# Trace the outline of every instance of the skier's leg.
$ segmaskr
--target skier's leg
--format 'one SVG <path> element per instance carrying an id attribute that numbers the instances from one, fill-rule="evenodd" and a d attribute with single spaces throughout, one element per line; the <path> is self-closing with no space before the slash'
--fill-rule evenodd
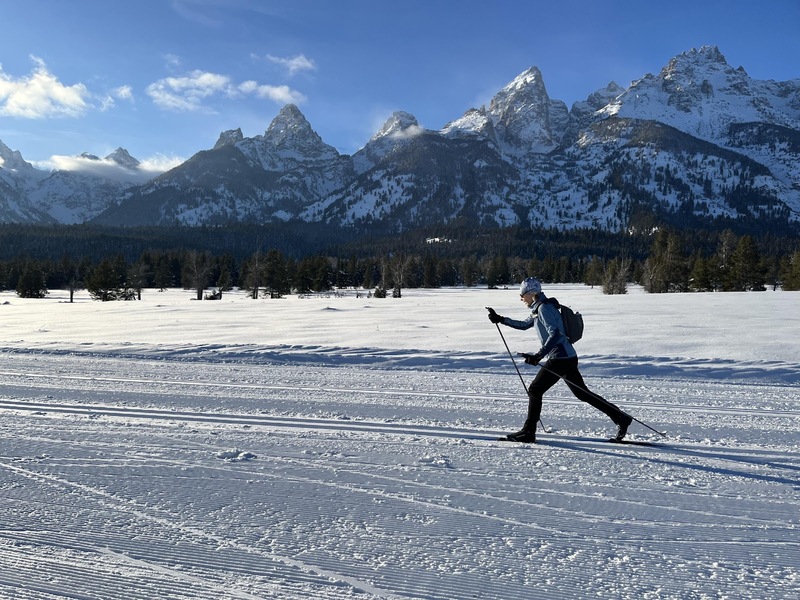
<path id="1" fill-rule="evenodd" d="M 538 372 L 536 376 L 529 386 L 528 391 L 529 401 L 527 418 L 521 430 L 514 433 L 509 434 L 504 438 L 510 441 L 528 443 L 534 443 L 536 438 L 536 427 L 540 416 L 542 405 L 543 394 L 558 381 L 559 376 L 542 369 Z"/>
<path id="2" fill-rule="evenodd" d="M 584 381 L 578 369 L 578 362 L 577 358 L 571 359 L 563 376 L 565 381 L 572 392 L 578 399 L 589 404 L 606 415 L 619 427 L 615 438 L 620 440 L 626 435 L 628 427 L 633 419 L 629 416 L 618 407 L 601 396 L 589 390 Z"/>
<path id="3" fill-rule="evenodd" d="M 542 369 L 540 369 L 528 388 L 529 405 L 527 418 L 523 429 L 528 430 L 535 431 L 536 425 L 540 418 L 544 394 L 557 383 L 560 377 L 560 373 Z"/>

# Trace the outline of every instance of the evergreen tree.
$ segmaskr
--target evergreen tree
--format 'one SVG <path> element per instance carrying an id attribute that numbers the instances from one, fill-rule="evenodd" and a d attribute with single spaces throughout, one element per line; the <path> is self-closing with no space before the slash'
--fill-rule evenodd
<path id="1" fill-rule="evenodd" d="M 19 297 L 24 298 L 44 298 L 48 292 L 46 285 L 46 274 L 40 265 L 28 262 L 19 277 L 16 286 L 16 292 Z"/>
<path id="2" fill-rule="evenodd" d="M 678 235 L 661 229 L 656 235 L 651 253 L 643 265 L 642 284 L 646 292 L 654 293 L 681 292 L 687 290 L 689 277 L 688 262 L 682 250 L 682 241 Z"/>
<path id="3" fill-rule="evenodd" d="M 751 236 L 745 235 L 739 241 L 733 253 L 731 263 L 730 289 L 741 291 L 764 291 L 765 276 L 760 256 L 754 241 Z"/>
<path id="4" fill-rule="evenodd" d="M 800 290 L 800 249 L 784 258 L 781 269 L 782 287 L 784 291 L 796 291 Z"/>
<path id="5" fill-rule="evenodd" d="M 712 261 L 698 254 L 694 257 L 692 270 L 690 276 L 690 289 L 700 292 L 714 291 L 713 274 L 714 269 Z"/>
<path id="6" fill-rule="evenodd" d="M 583 282 L 587 285 L 591 286 L 592 288 L 597 285 L 602 285 L 604 277 L 604 264 L 602 260 L 595 256 L 593 256 L 588 263 L 584 272 Z"/>
<path id="7" fill-rule="evenodd" d="M 168 288 L 175 286 L 176 283 L 174 279 L 170 260 L 168 254 L 162 254 L 156 259 L 156 263 L 154 275 L 154 286 L 163 292 Z"/>
<path id="8" fill-rule="evenodd" d="M 122 266 L 117 258 L 107 258 L 102 260 L 89 276 L 87 280 L 87 289 L 94 300 L 104 301 L 114 301 L 124 297 L 125 287 L 125 271 L 120 272 L 119 270 Z"/>
<path id="9" fill-rule="evenodd" d="M 508 284 L 510 277 L 510 271 L 507 258 L 505 256 L 495 255 L 489 262 L 486 268 L 485 275 L 486 282 L 488 287 L 493 288 L 499 285 Z"/>
<path id="10" fill-rule="evenodd" d="M 263 280 L 264 290 L 264 296 L 272 298 L 280 298 L 289 293 L 291 289 L 286 260 L 283 254 L 278 249 L 272 249 L 268 253 L 264 262 L 264 276 Z"/>
<path id="11" fill-rule="evenodd" d="M 460 271 L 461 281 L 465 287 L 472 287 L 477 285 L 479 279 L 478 266 L 477 260 L 475 256 L 467 256 L 462 259 Z"/>
<path id="12" fill-rule="evenodd" d="M 431 254 L 425 256 L 423 263 L 423 287 L 428 288 L 438 288 L 440 285 L 438 262 L 437 258 Z"/>
<path id="13" fill-rule="evenodd" d="M 236 266 L 236 262 L 234 258 L 231 254 L 225 254 L 218 260 L 219 269 L 219 273 L 216 281 L 216 285 L 220 292 L 232 290 L 233 282 L 237 279 Z"/>

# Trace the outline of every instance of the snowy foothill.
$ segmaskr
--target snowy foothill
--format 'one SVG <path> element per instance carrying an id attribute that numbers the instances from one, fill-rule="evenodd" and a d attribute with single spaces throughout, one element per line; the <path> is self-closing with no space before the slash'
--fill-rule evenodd
<path id="1" fill-rule="evenodd" d="M 619 297 L 583 285 L 551 285 L 545 291 L 584 315 L 587 331 L 576 345 L 587 386 L 667 435 L 663 437 L 634 422 L 628 438 L 648 445 L 617 445 L 604 442 L 616 429 L 605 416 L 575 399 L 561 383 L 546 395 L 537 444 L 511 444 L 495 438 L 520 427 L 528 404 L 520 377 L 484 307 L 521 319 L 527 314 L 515 287 L 403 290 L 403 298 L 375 298 L 357 291 L 253 300 L 236 290 L 215 301 L 196 301 L 191 290 L 144 290 L 141 301 L 104 303 L 54 290 L 44 299 L 20 299 L 12 292 L 0 292 L 0 598 L 43 599 L 413 598 L 417 599 L 530 598 L 710 599 L 800 598 L 800 292 L 649 294 L 634 286 Z M 500 328 L 512 354 L 539 349 L 533 333 Z M 516 361 L 526 382 L 538 369 Z"/>

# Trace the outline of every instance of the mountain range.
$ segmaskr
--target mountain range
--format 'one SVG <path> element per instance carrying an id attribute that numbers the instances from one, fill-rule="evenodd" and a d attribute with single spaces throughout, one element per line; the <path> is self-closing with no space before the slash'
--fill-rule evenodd
<path id="1" fill-rule="evenodd" d="M 39 223 L 94 223 L 106 225 L 205 225 L 307 221 L 394 231 L 455 221 L 476 226 L 526 225 L 561 229 L 590 228 L 617 231 L 663 221 L 690 227 L 718 219 L 747 222 L 763 229 L 800 225 L 800 79 L 783 82 L 753 80 L 742 67 L 732 68 L 716 46 L 707 46 L 677 55 L 656 75 L 648 73 L 625 89 L 613 82 L 571 106 L 549 97 L 539 68 L 527 69 L 496 94 L 488 105 L 473 109 L 438 130 L 422 129 L 413 115 L 397 111 L 355 155 L 342 154 L 322 140 L 295 105 L 284 106 L 262 135 L 244 138 L 241 129 L 222 132 L 213 148 L 201 151 L 173 169 L 143 183 L 135 181 L 138 161 L 121 148 L 104 159 L 83 155 L 85 161 L 114 162 L 132 174 L 127 180 L 111 179 L 99 171 L 38 171 L 0 141 L 0 222 Z"/>

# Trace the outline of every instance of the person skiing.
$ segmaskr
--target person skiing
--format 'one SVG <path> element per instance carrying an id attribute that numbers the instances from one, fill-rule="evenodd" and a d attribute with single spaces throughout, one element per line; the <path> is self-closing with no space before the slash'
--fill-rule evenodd
<path id="1" fill-rule="evenodd" d="M 597 394 L 588 390 L 578 368 L 578 357 L 574 348 L 567 338 L 557 302 L 550 301 L 542 291 L 540 281 L 530 276 L 521 282 L 519 290 L 520 298 L 532 312 L 525 320 L 516 320 L 498 315 L 493 308 L 488 308 L 490 322 L 521 330 L 535 328 L 541 343 L 540 349 L 534 354 L 523 354 L 526 364 L 538 365 L 542 360 L 546 361 L 528 387 L 529 403 L 527 417 L 521 430 L 507 435 L 504 439 L 524 443 L 536 443 L 536 426 L 539 421 L 544 393 L 563 378 L 571 392 L 580 400 L 589 404 L 607 415 L 618 427 L 616 435 L 611 441 L 622 441 L 633 419 L 616 406 Z"/>

